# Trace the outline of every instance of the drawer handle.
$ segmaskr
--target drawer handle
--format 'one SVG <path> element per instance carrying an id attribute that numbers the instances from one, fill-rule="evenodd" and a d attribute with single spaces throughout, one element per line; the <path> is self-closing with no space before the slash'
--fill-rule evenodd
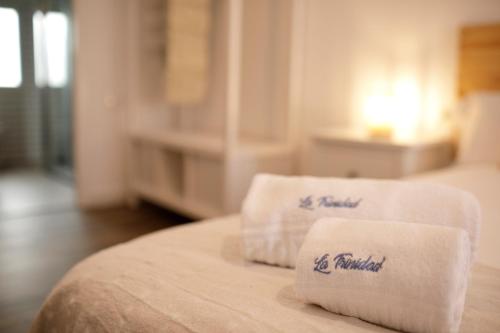
<path id="1" fill-rule="evenodd" d="M 359 173 L 355 170 L 349 170 L 351 171 L 347 172 L 347 178 L 357 178 L 359 177 Z"/>

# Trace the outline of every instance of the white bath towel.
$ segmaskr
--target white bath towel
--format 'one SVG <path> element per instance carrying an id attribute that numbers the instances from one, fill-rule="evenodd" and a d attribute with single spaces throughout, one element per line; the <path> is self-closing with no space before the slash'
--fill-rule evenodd
<path id="1" fill-rule="evenodd" d="M 469 270 L 469 239 L 466 232 L 460 229 L 442 226 L 408 223 L 380 221 L 355 221 L 339 218 L 325 218 L 316 222 L 310 230 L 299 253 L 296 269 L 296 294 L 304 302 L 317 304 L 330 311 L 360 318 L 367 321 L 408 332 L 458 332 L 463 310 Z"/>
<path id="2" fill-rule="evenodd" d="M 308 230 L 314 221 L 323 217 L 341 217 L 357 219 L 388 220 L 452 226 L 466 230 L 469 234 L 473 255 L 477 247 L 480 223 L 480 208 L 477 199 L 467 192 L 451 187 L 431 183 L 381 180 L 302 177 L 290 177 L 262 174 L 255 177 L 243 205 L 242 214 L 242 230 L 245 259 L 294 268 L 297 253 Z"/>

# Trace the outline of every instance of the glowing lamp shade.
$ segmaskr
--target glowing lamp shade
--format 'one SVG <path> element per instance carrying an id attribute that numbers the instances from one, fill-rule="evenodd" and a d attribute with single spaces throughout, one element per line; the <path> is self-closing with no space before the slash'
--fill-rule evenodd
<path id="1" fill-rule="evenodd" d="M 410 77 L 399 77 L 390 84 L 387 93 L 379 92 L 368 96 L 365 100 L 363 114 L 365 122 L 371 136 L 375 137 L 390 138 L 394 136 L 398 139 L 409 139 L 414 137 L 418 126 L 420 108 L 421 110 L 419 91 L 416 81 Z"/>
<path id="2" fill-rule="evenodd" d="M 414 138 L 420 121 L 419 117 L 421 112 L 420 98 L 420 94 L 416 79 L 410 76 L 404 76 L 399 78 L 394 82 L 393 91 L 394 123 L 396 137 L 400 139 L 410 139 Z"/>
<path id="3" fill-rule="evenodd" d="M 20 42 L 19 23 L 19 17 L 17 11 L 11 8 L 0 8 L 0 87 L 9 88 L 19 87 L 22 83 L 21 60 Z"/>
<path id="4" fill-rule="evenodd" d="M 380 95 L 372 95 L 367 98 L 364 107 L 364 115 L 370 135 L 374 137 L 389 138 L 392 136 L 393 128 L 393 114 L 394 110 L 390 96 Z"/>

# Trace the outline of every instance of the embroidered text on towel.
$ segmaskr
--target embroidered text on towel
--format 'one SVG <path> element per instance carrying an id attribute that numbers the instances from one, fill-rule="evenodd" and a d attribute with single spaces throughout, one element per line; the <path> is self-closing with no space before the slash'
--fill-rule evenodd
<path id="1" fill-rule="evenodd" d="M 329 274 L 332 272 L 330 271 L 325 270 L 328 269 L 328 258 L 329 254 L 325 254 L 320 258 L 316 258 L 314 262 L 316 266 L 314 267 L 314 271 L 317 271 L 324 274 Z"/>
<path id="2" fill-rule="evenodd" d="M 349 197 L 343 200 L 336 200 L 334 196 L 327 195 L 325 196 L 321 196 L 315 201 L 317 202 L 316 207 L 337 208 L 356 208 L 362 200 L 360 197 L 358 200 L 352 201 Z M 314 210 L 315 207 L 314 202 L 314 196 L 310 195 L 303 198 L 299 198 L 299 208 L 307 209 L 310 210 Z"/>
<path id="3" fill-rule="evenodd" d="M 349 253 L 340 253 L 335 256 L 332 261 L 333 261 L 334 269 L 355 270 L 371 271 L 376 273 L 383 268 L 383 265 L 386 259 L 385 255 L 380 262 L 376 262 L 373 260 L 371 255 L 366 259 L 364 260 L 361 258 L 354 259 L 352 253 Z M 315 258 L 314 263 L 315 265 L 313 270 L 325 274 L 329 274 L 332 272 L 328 269 L 329 265 L 328 260 L 329 254 L 327 253 L 322 256 Z"/>

